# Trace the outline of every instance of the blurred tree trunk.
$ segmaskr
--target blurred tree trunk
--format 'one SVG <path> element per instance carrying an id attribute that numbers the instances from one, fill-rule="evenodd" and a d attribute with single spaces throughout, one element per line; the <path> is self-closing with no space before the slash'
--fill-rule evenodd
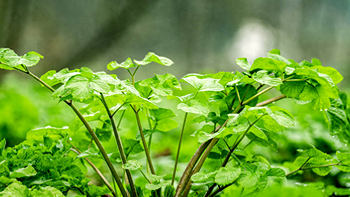
<path id="1" fill-rule="evenodd" d="M 21 48 L 21 44 L 20 43 L 27 20 L 29 17 L 28 11 L 29 13 L 30 1 L 28 0 L 15 0 L 17 1 L 9 0 L 0 0 L 0 11 L 1 9 L 0 16 L 0 47 L 5 47 L 10 48 L 18 52 Z M 0 70 L 0 80 L 3 75 L 6 71 Z"/>
<path id="2" fill-rule="evenodd" d="M 134 0 L 132 1 L 127 1 L 127 4 L 117 16 L 110 17 L 110 20 L 97 32 L 95 36 L 89 39 L 89 41 L 85 42 L 81 48 L 76 50 L 70 57 L 65 58 L 68 59 L 61 64 L 57 66 L 57 70 L 67 67 L 71 67 L 78 63 L 82 64 L 91 60 L 98 56 L 98 55 L 107 51 L 119 41 L 128 29 L 132 26 L 149 11 L 151 10 L 158 1 L 159 0 L 142 1 L 138 1 Z M 115 3 L 110 6 L 116 6 Z M 116 5 L 119 6 L 119 4 Z"/>

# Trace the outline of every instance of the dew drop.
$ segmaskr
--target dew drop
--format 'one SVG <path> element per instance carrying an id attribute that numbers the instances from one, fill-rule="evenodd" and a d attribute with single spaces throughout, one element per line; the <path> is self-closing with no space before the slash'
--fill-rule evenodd
<path id="1" fill-rule="evenodd" d="M 69 138 L 70 141 L 72 141 L 72 138 Z"/>
<path id="2" fill-rule="evenodd" d="M 322 109 L 319 110 L 322 111 Z"/>
<path id="3" fill-rule="evenodd" d="M 332 136 L 333 139 L 335 136 Z"/>
<path id="4" fill-rule="evenodd" d="M 328 109 L 325 109 L 325 111 L 328 111 Z"/>
<path id="5" fill-rule="evenodd" d="M 275 104 L 275 102 L 271 102 L 274 104 Z"/>

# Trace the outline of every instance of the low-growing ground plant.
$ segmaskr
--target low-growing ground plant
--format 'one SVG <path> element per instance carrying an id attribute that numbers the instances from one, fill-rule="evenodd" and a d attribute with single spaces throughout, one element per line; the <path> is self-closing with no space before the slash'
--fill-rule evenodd
<path id="1" fill-rule="evenodd" d="M 5 139 L 0 144 L 0 196 L 66 196 L 69 191 L 73 191 L 82 196 L 98 196 L 107 195 L 128 197 L 145 196 L 158 197 L 203 196 L 210 197 L 218 195 L 227 196 L 291 196 L 317 196 L 350 195 L 349 190 L 330 185 L 326 187 L 307 183 L 291 184 L 295 175 L 310 169 L 318 175 L 325 176 L 335 167 L 344 172 L 350 172 L 350 152 L 325 153 L 312 146 L 308 149 L 299 150 L 299 155 L 294 162 L 281 166 L 272 165 L 264 156 L 246 153 L 246 149 L 251 143 L 278 151 L 278 145 L 272 135 L 294 126 L 295 122 L 291 113 L 285 109 L 273 104 L 279 100 L 292 99 L 299 104 L 310 104 L 314 109 L 324 112 L 331 134 L 344 143 L 348 143 L 350 135 L 349 128 L 349 113 L 346 94 L 339 92 L 337 85 L 344 77 L 332 67 L 324 67 L 318 59 L 299 62 L 282 57 L 277 49 L 270 51 L 266 57 L 257 58 L 251 66 L 245 58 L 240 58 L 235 61 L 245 71 L 241 72 L 222 72 L 211 74 L 188 74 L 179 81 L 191 85 L 192 93 L 184 95 L 177 77 L 168 73 L 141 80 L 136 80 L 136 73 L 153 62 L 168 67 L 174 63 L 169 59 L 150 52 L 140 61 L 127 58 L 123 63 L 111 62 L 106 67 L 111 71 L 122 68 L 130 74 L 130 78 L 125 80 L 119 79 L 116 75 L 103 72 L 95 72 L 85 67 L 73 70 L 64 69 L 59 71 L 52 70 L 39 77 L 30 71 L 30 67 L 35 66 L 44 57 L 34 51 L 19 57 L 13 50 L 4 48 L 0 52 L 0 69 L 18 71 L 31 77 L 52 92 L 52 96 L 72 109 L 80 121 L 73 126 L 60 128 L 50 127 L 38 128 L 28 132 L 26 141 L 13 148 L 5 148 Z M 178 144 L 170 179 L 165 178 L 164 174 L 158 174 L 151 155 L 152 136 L 160 132 L 176 131 L 179 126 L 178 138 L 173 141 Z M 200 124 L 199 129 L 194 130 L 192 136 L 198 139 L 199 145 L 183 172 L 178 171 L 178 162 L 181 155 L 181 146 L 184 133 L 189 124 Z M 122 138 L 120 134 L 121 124 L 125 114 L 130 112 L 134 113 L 134 123 L 138 129 L 138 134 L 132 139 Z M 100 187 L 89 184 L 90 180 L 85 177 L 86 165 L 90 165 L 106 186 Z M 161 101 L 172 98 L 178 102 L 177 109 L 184 112 L 176 114 L 176 109 L 161 107 Z M 107 179 L 95 163 L 102 159 L 108 167 L 112 180 Z M 144 151 L 146 165 L 142 166 L 143 161 L 134 160 L 129 157 Z M 280 95 L 264 100 L 260 97 L 272 90 L 277 90 Z M 205 170 L 201 169 L 209 158 L 220 164 Z M 113 137 L 118 150 L 103 145 Z M 178 123 L 174 117 L 182 117 L 182 121 Z M 144 181 L 135 181 L 140 179 L 138 173 Z"/>

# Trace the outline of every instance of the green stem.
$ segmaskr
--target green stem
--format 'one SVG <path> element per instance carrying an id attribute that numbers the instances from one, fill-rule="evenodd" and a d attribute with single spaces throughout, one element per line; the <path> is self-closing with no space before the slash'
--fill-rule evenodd
<path id="1" fill-rule="evenodd" d="M 213 197 L 220 192 L 233 184 L 232 182 L 231 184 L 229 184 L 219 188 L 210 195 L 207 197 Z"/>
<path id="2" fill-rule="evenodd" d="M 272 103 L 281 99 L 286 98 L 286 96 L 284 95 L 280 95 L 280 96 L 269 99 L 264 101 L 257 104 L 256 107 L 258 107 L 266 105 Z"/>
<path id="3" fill-rule="evenodd" d="M 240 96 L 237 86 L 235 86 L 235 88 L 239 101 L 239 103 L 242 103 L 242 101 L 240 97 Z"/>
<path id="4" fill-rule="evenodd" d="M 271 86 L 267 88 L 258 93 L 250 98 L 244 102 L 243 101 L 242 105 L 246 105 L 247 104 L 256 98 L 265 93 L 275 87 L 273 86 Z"/>
<path id="5" fill-rule="evenodd" d="M 147 161 L 148 163 L 152 174 L 156 174 L 155 173 L 153 165 L 148 149 L 147 145 L 143 131 L 139 115 L 139 111 L 134 109 L 135 114 L 139 130 L 142 141 L 144 148 L 147 159 Z"/>
<path id="6" fill-rule="evenodd" d="M 186 121 L 187 119 L 188 114 L 186 111 L 183 121 L 183 123 L 181 131 L 180 136 L 177 152 L 175 161 L 173 173 L 171 185 L 175 184 L 174 183 L 175 178 L 176 174 L 176 172 L 178 161 L 179 156 L 180 152 L 181 146 L 183 135 L 185 128 Z"/>
<path id="7" fill-rule="evenodd" d="M 84 125 L 95 142 L 102 155 L 108 166 L 113 176 L 116 180 L 118 186 L 121 192 L 123 197 L 127 197 L 127 194 L 125 189 L 121 181 L 120 180 L 118 175 L 104 148 L 96 135 L 88 123 L 80 112 L 75 106 L 75 105 L 70 102 L 65 100 L 64 102 L 69 105 L 76 114 L 80 120 L 81 120 Z M 28 71 L 28 74 L 51 91 L 54 92 L 55 90 L 50 86 L 35 75 L 32 73 Z"/>
<path id="8" fill-rule="evenodd" d="M 206 159 L 210 153 L 212 149 L 216 144 L 218 142 L 219 138 L 214 138 L 210 143 L 208 147 L 205 151 L 202 157 L 201 158 L 193 171 L 190 176 L 191 176 L 199 171 L 203 165 Z M 187 196 L 189 194 L 192 184 L 191 185 L 192 181 L 190 179 L 184 191 L 184 192 L 183 196 Z"/>
<path id="9" fill-rule="evenodd" d="M 182 176 L 176 189 L 176 192 L 175 197 L 180 197 L 182 193 L 187 185 L 188 181 L 189 181 L 192 174 L 191 172 L 199 159 L 210 143 L 214 142 L 214 143 L 218 142 L 216 138 L 209 140 L 201 145 L 197 150 L 196 152 L 192 157 L 185 170 L 185 171 Z M 233 114 L 237 113 L 243 106 L 247 104 L 254 99 L 273 88 L 273 86 L 267 88 L 253 96 L 246 101 L 241 104 L 240 103 L 232 113 Z M 228 118 L 225 123 L 221 126 L 218 127 L 216 131 L 217 131 L 226 125 L 228 121 Z"/>
<path id="10" fill-rule="evenodd" d="M 124 164 L 128 163 L 127 162 L 121 139 L 119 134 L 117 128 L 115 121 L 113 117 L 103 94 L 101 93 L 100 92 L 101 100 L 105 108 L 112 125 L 113 131 L 117 145 L 120 155 L 123 165 Z M 137 197 L 136 187 L 135 187 L 130 170 L 126 169 L 126 172 L 129 184 L 130 184 L 131 194 L 132 196 Z M 122 104 L 117 111 L 123 106 Z"/>
<path id="11" fill-rule="evenodd" d="M 311 158 L 310 156 L 302 165 L 302 166 L 295 170 L 287 174 L 286 173 L 286 177 L 291 175 L 301 170 L 304 170 L 316 168 L 327 167 L 332 166 L 341 165 L 340 162 L 331 164 L 328 164 L 316 166 L 306 167 L 304 169 L 304 167 Z"/>
<path id="12" fill-rule="evenodd" d="M 152 184 L 152 183 L 146 176 L 140 168 L 140 171 L 143 176 L 148 182 Z"/>
<path id="13" fill-rule="evenodd" d="M 247 143 L 243 148 L 243 150 L 249 146 L 255 139 L 257 137 L 254 138 Z"/>
<path id="14" fill-rule="evenodd" d="M 236 140 L 232 147 L 233 148 L 229 148 L 230 151 L 229 152 L 226 156 L 224 161 L 221 166 L 221 167 L 225 167 L 227 163 L 228 163 L 230 158 L 232 154 L 239 144 L 243 139 L 253 125 L 263 117 L 265 115 L 262 115 L 251 124 L 249 126 L 242 136 L 239 138 L 240 137 L 236 138 L 239 139 L 238 141 Z M 213 190 L 217 184 L 214 183 L 212 186 L 210 186 L 205 195 L 206 197 L 209 196 L 213 196 L 209 194 L 213 191 Z"/>
<path id="15" fill-rule="evenodd" d="M 113 118 L 115 114 L 122 108 L 125 103 L 124 102 L 121 106 L 116 109 L 117 110 L 110 115 L 112 116 Z"/>
<path id="16" fill-rule="evenodd" d="M 284 81 L 286 82 L 297 81 L 304 81 L 308 79 L 285 79 Z"/>
<path id="17" fill-rule="evenodd" d="M 121 122 L 124 115 L 126 111 L 125 109 L 122 113 L 117 125 L 117 128 L 120 128 Z"/>
<path id="18" fill-rule="evenodd" d="M 103 175 L 99 169 L 87 158 L 84 158 L 90 165 L 98 175 L 104 183 L 109 189 L 112 193 L 114 197 L 117 197 L 117 195 L 115 191 L 104 176 Z M 81 150 L 80 152 L 79 149 L 78 149 L 68 141 L 69 144 L 71 144 L 73 148 L 71 150 L 77 154 L 81 154 Z"/>

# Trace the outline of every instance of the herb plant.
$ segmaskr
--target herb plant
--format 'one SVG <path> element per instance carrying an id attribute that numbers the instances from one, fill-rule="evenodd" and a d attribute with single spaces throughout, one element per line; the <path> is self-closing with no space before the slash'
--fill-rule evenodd
<path id="1" fill-rule="evenodd" d="M 139 70 L 153 62 L 168 67 L 174 63 L 169 59 L 149 52 L 141 62 L 130 58 L 121 63 L 111 62 L 106 66 L 110 71 L 123 67 L 130 75 L 130 79 L 122 80 L 115 75 L 102 72 L 95 72 L 85 67 L 73 70 L 64 69 L 59 71 L 52 70 L 39 77 L 32 73 L 29 68 L 36 65 L 43 57 L 34 51 L 19 57 L 13 50 L 4 48 L 0 51 L 0 69 L 19 71 L 30 76 L 52 92 L 52 96 L 70 107 L 80 120 L 75 126 L 62 128 L 46 127 L 33 130 L 28 133 L 27 140 L 14 148 L 5 148 L 5 140 L 0 144 L 1 160 L 0 195 L 5 196 L 42 196 L 44 191 L 53 196 L 67 195 L 68 190 L 75 190 L 79 195 L 96 196 L 108 194 L 115 196 L 147 196 L 158 197 L 203 196 L 210 197 L 218 195 L 237 196 L 279 196 L 283 193 L 293 192 L 298 196 L 318 195 L 323 196 L 349 192 L 334 186 L 325 188 L 297 188 L 289 186 L 287 180 L 293 180 L 294 175 L 309 169 L 321 176 L 325 176 L 335 167 L 344 172 L 350 172 L 350 153 L 338 151 L 335 155 L 325 153 L 312 146 L 308 149 L 298 151 L 300 154 L 290 166 L 272 166 L 266 158 L 260 155 L 248 154 L 245 150 L 251 143 L 276 150 L 278 146 L 272 134 L 294 126 L 294 119 L 291 113 L 285 109 L 274 105 L 275 102 L 286 98 L 293 99 L 299 104 L 311 104 L 315 110 L 323 111 L 332 135 L 336 135 L 341 142 L 347 143 L 349 139 L 349 113 L 346 94 L 339 92 L 337 85 L 344 77 L 332 67 L 324 67 L 318 59 L 299 62 L 282 57 L 277 49 L 270 51 L 266 57 L 257 58 L 251 66 L 245 58 L 237 58 L 236 63 L 245 71 L 241 72 L 222 72 L 211 74 L 188 74 L 180 80 L 192 86 L 192 93 L 183 95 L 180 83 L 174 75 L 168 73 L 141 80 L 136 80 L 136 75 Z M 172 175 L 170 180 L 165 180 L 163 175 L 158 174 L 151 155 L 152 136 L 159 132 L 167 132 L 179 126 L 180 130 Z M 198 123 L 201 127 L 194 131 L 192 136 L 196 137 L 200 145 L 188 163 L 183 173 L 179 174 L 177 166 L 181 153 L 181 145 L 186 125 Z M 119 132 L 124 115 L 133 112 L 138 131 L 137 136 L 133 139 L 122 139 Z M 99 187 L 88 184 L 89 180 L 84 177 L 84 169 L 86 164 L 90 165 L 106 186 Z M 174 119 L 177 115 L 172 109 L 161 107 L 161 101 L 174 98 L 178 103 L 177 108 L 184 113 L 177 114 L 184 119 L 179 123 Z M 113 180 L 108 180 L 93 162 L 101 157 L 107 165 Z M 221 165 L 208 171 L 202 169 L 208 157 Z M 144 152 L 147 165 L 143 167 L 140 161 L 130 159 L 130 155 Z M 274 89 L 280 92 L 279 96 L 261 101 L 261 96 Z M 117 150 L 105 149 L 104 143 L 112 137 L 114 137 Z M 141 184 L 135 180 L 135 173 L 140 173 L 147 184 Z M 78 132 L 87 132 L 87 139 L 74 136 Z M 122 171 L 118 166 L 118 160 L 122 163 Z"/>

